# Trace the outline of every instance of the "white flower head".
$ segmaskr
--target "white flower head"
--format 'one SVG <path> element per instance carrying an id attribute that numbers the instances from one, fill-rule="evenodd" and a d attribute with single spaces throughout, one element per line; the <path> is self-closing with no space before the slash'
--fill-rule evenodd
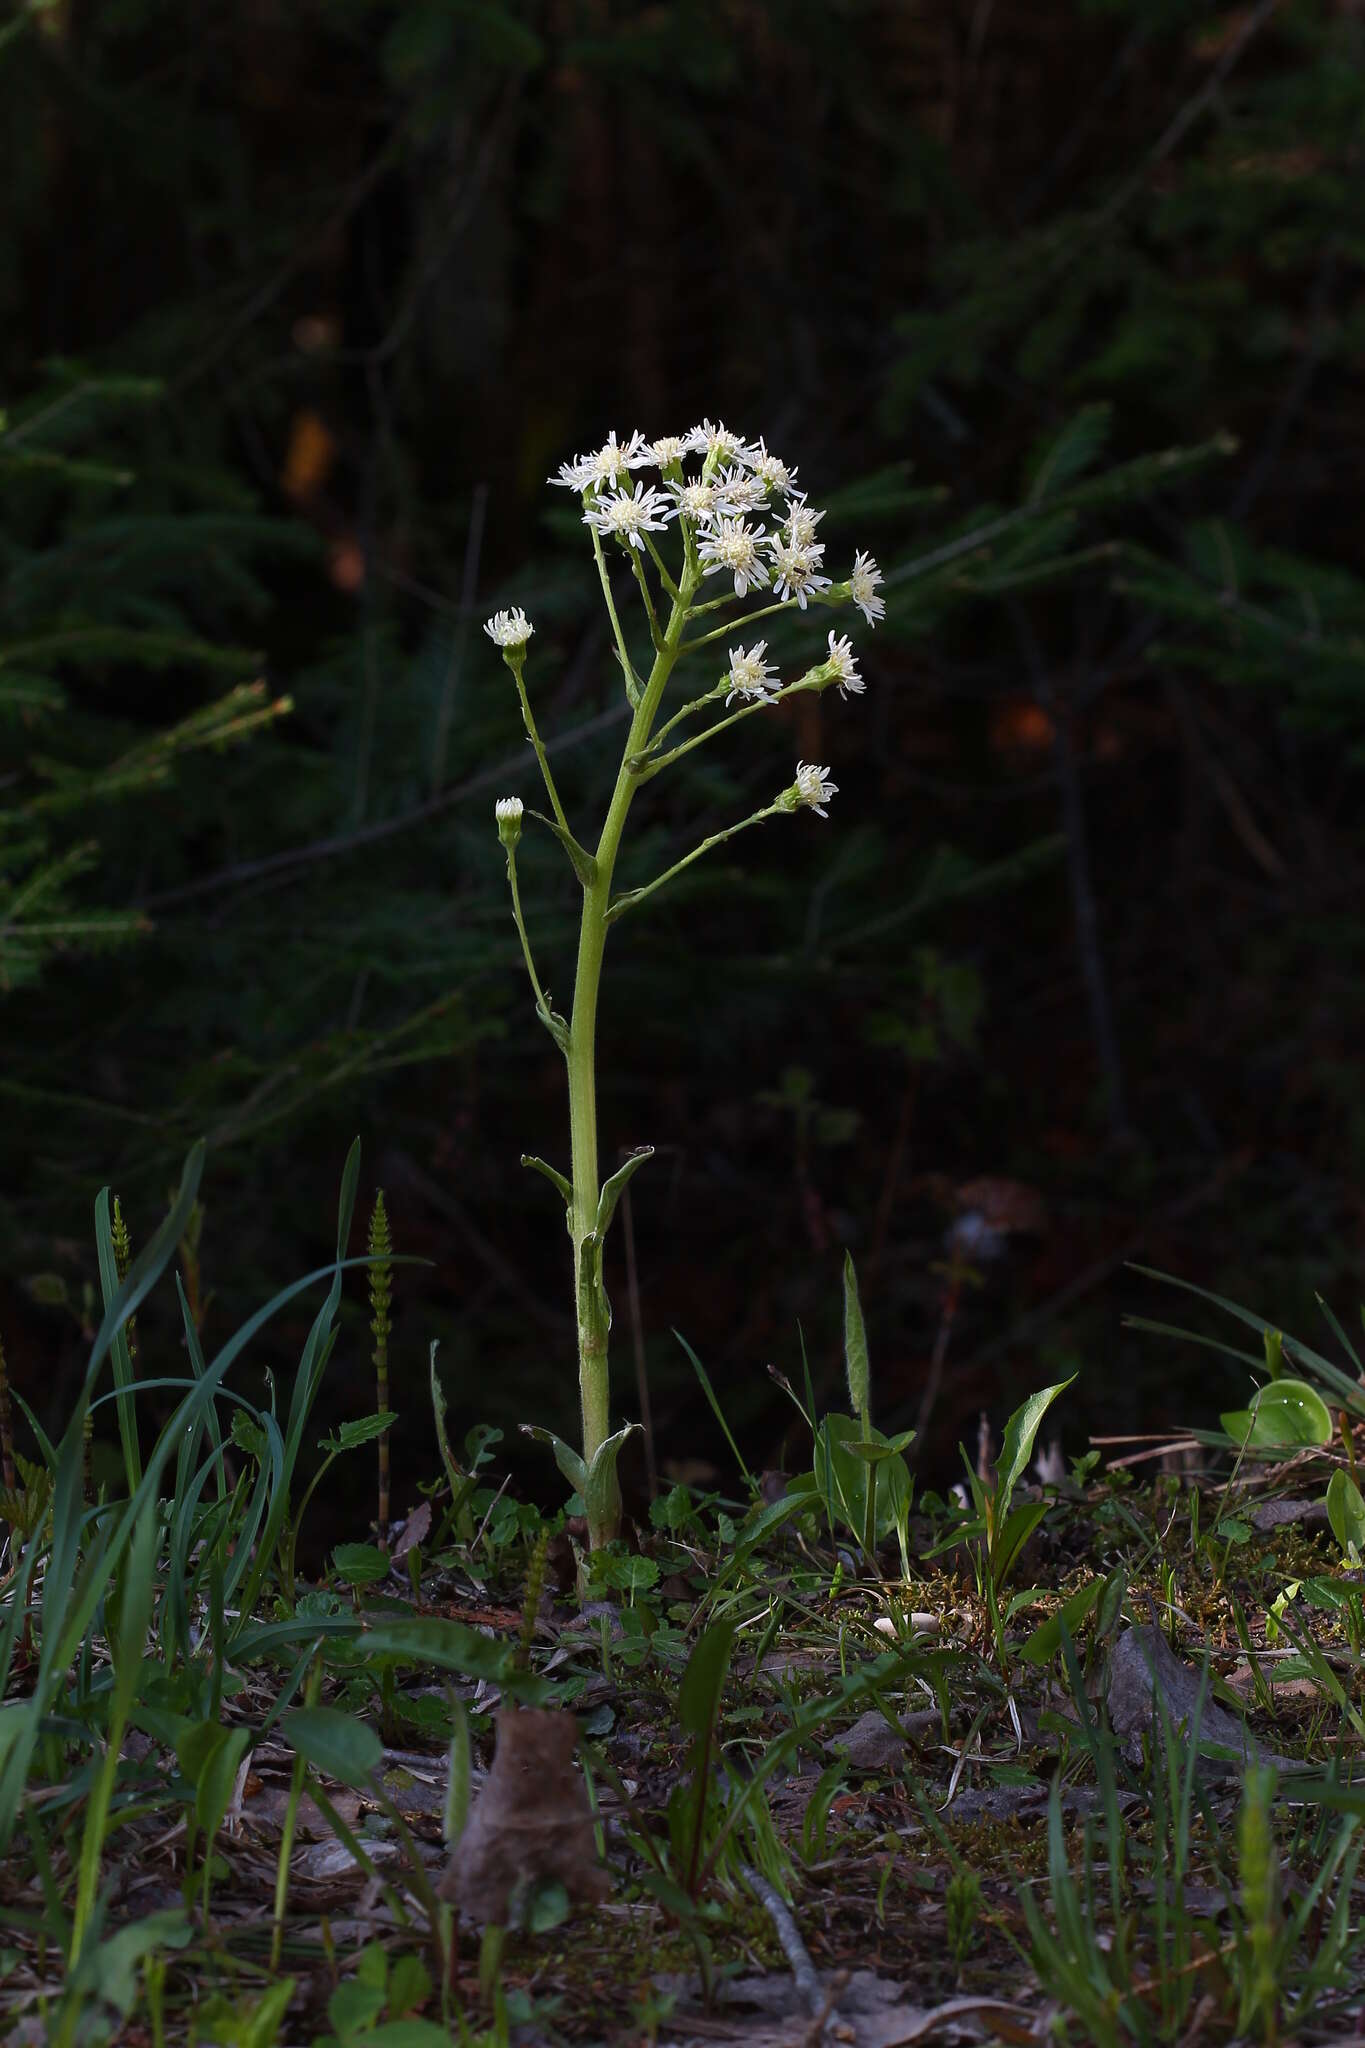
<path id="1" fill-rule="evenodd" d="M 696 523 L 708 523 L 716 517 L 718 510 L 715 487 L 712 483 L 696 479 L 685 479 L 681 482 L 669 481 L 665 487 L 674 499 L 673 513 Z"/>
<path id="2" fill-rule="evenodd" d="M 746 474 L 736 466 L 719 471 L 714 486 L 717 509 L 724 516 L 741 517 L 748 512 L 766 509 L 770 488 L 759 476 Z"/>
<path id="3" fill-rule="evenodd" d="M 869 625 L 875 627 L 877 621 L 885 616 L 885 600 L 874 594 L 884 578 L 873 556 L 858 550 L 849 583 L 849 589 L 853 602 L 862 612 Z"/>
<path id="4" fill-rule="evenodd" d="M 837 791 L 838 786 L 827 780 L 829 768 L 799 761 L 796 772 L 795 791 L 796 801 L 810 807 L 818 817 L 827 818 L 828 812 L 822 807 Z"/>
<path id="5" fill-rule="evenodd" d="M 731 431 L 722 422 L 712 423 L 708 417 L 691 430 L 686 438 L 688 446 L 693 452 L 702 453 L 712 465 L 746 464 L 748 452 L 742 436 Z"/>
<path id="6" fill-rule="evenodd" d="M 735 597 L 743 598 L 749 587 L 767 587 L 770 572 L 757 550 L 767 537 L 763 530 L 752 528 L 742 519 L 720 517 L 699 542 L 698 556 L 707 574 L 723 568 L 733 574 Z"/>
<path id="7" fill-rule="evenodd" d="M 561 465 L 559 472 L 550 482 L 582 492 L 612 483 L 632 469 L 644 466 L 650 459 L 640 431 L 635 431 L 626 444 L 618 444 L 614 428 L 602 446 L 590 454 L 576 456 L 572 462 Z"/>
<path id="8" fill-rule="evenodd" d="M 499 839 L 510 849 L 515 848 L 520 838 L 522 830 L 523 803 L 519 797 L 499 798 L 495 805 L 495 820 Z"/>
<path id="9" fill-rule="evenodd" d="M 830 579 L 818 571 L 824 549 L 818 544 L 803 545 L 795 543 L 789 545 L 774 536 L 770 542 L 773 565 L 773 586 L 777 595 L 785 600 L 795 598 L 801 609 L 805 610 L 809 597 L 831 587 Z"/>
<path id="10" fill-rule="evenodd" d="M 788 494 L 793 492 L 797 474 L 796 468 L 788 466 L 781 459 L 767 451 L 764 438 L 760 437 L 758 443 L 747 451 L 747 463 L 752 472 L 773 490 Z"/>
<path id="11" fill-rule="evenodd" d="M 662 470 L 681 461 L 690 448 L 690 436 L 664 436 L 648 444 L 645 451 L 653 465 Z"/>
<path id="12" fill-rule="evenodd" d="M 731 685 L 725 701 L 727 707 L 736 696 L 746 699 L 768 702 L 776 680 L 775 672 L 766 660 L 766 641 L 760 640 L 751 649 L 733 648 L 729 649 L 730 667 L 725 680 Z"/>
<path id="13" fill-rule="evenodd" d="M 524 646 L 535 630 L 520 607 L 501 611 L 485 622 L 484 630 L 497 646 L 506 649 Z"/>
<path id="14" fill-rule="evenodd" d="M 846 636 L 837 638 L 832 630 L 828 634 L 829 651 L 825 665 L 829 680 L 837 680 L 840 696 L 844 696 L 849 692 L 860 695 L 865 689 L 865 679 L 860 675 L 850 639 Z"/>
<path id="15" fill-rule="evenodd" d="M 784 526 L 791 544 L 808 548 L 815 545 L 815 531 L 821 520 L 826 516 L 824 510 L 813 510 L 808 506 L 805 493 L 794 493 L 790 495 Z"/>
<path id="16" fill-rule="evenodd" d="M 670 509 L 663 493 L 654 486 L 647 487 L 637 480 L 633 495 L 625 487 L 614 493 L 601 491 L 583 513 L 583 520 L 603 535 L 614 535 L 638 550 L 644 549 L 643 532 L 664 530 Z"/>

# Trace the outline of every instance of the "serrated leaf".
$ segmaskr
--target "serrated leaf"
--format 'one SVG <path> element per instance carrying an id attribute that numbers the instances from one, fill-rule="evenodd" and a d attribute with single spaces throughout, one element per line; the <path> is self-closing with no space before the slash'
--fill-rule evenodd
<path id="1" fill-rule="evenodd" d="M 332 1554 L 337 1573 L 350 1584 L 358 1586 L 380 1582 L 388 1574 L 389 1558 L 376 1545 L 356 1542 L 337 1545 Z"/>
<path id="2" fill-rule="evenodd" d="M 335 1434 L 320 1441 L 319 1449 L 340 1453 L 354 1449 L 380 1436 L 399 1419 L 395 1411 L 383 1410 L 343 1423 Z"/>

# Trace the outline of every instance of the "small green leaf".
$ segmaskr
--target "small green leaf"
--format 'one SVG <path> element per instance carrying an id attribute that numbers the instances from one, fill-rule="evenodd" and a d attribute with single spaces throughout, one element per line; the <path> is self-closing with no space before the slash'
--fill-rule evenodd
<path id="1" fill-rule="evenodd" d="M 554 1185 L 564 1200 L 567 1207 L 572 1208 L 573 1190 L 571 1181 L 537 1156 L 522 1154 L 521 1164 L 540 1173 Z"/>
<path id="2" fill-rule="evenodd" d="M 588 1468 L 582 1457 L 552 1431 L 536 1425 L 521 1424 L 521 1432 L 535 1441 L 549 1445 L 561 1472 L 571 1487 L 586 1498 Z"/>
<path id="3" fill-rule="evenodd" d="M 556 820 L 537 811 L 528 809 L 528 814 L 546 826 L 558 839 L 569 857 L 579 881 L 585 889 L 591 887 L 597 876 L 597 864 L 594 856 L 579 844 L 572 834 L 559 825 Z"/>
<path id="4" fill-rule="evenodd" d="M 868 1442 L 850 1440 L 844 1447 L 854 1456 L 864 1460 L 869 1464 L 881 1464 L 891 1457 L 902 1454 L 916 1436 L 914 1428 L 898 1433 L 894 1438 L 886 1439 L 878 1437 Z"/>
<path id="5" fill-rule="evenodd" d="M 1339 1469 L 1333 1473 L 1326 1492 L 1326 1507 L 1332 1532 L 1346 1556 L 1365 1554 L 1365 1502 L 1355 1481 L 1345 1469 Z"/>
<path id="6" fill-rule="evenodd" d="M 1035 1629 L 1022 1646 L 1021 1654 L 1026 1661 L 1040 1667 L 1048 1665 L 1061 1649 L 1063 1626 L 1074 1637 L 1105 1589 L 1106 1580 L 1098 1577 L 1091 1580 L 1070 1597 L 1059 1610 Z"/>
<path id="7" fill-rule="evenodd" d="M 1267 1328 L 1263 1333 L 1263 1342 L 1267 1369 L 1273 1381 L 1284 1375 L 1283 1349 L 1283 1335 L 1281 1331 Z"/>
<path id="8" fill-rule="evenodd" d="M 379 1583 L 387 1576 L 390 1561 L 386 1554 L 375 1545 L 363 1543 L 349 1543 L 336 1546 L 333 1557 L 338 1575 L 349 1584 L 356 1586 Z"/>
<path id="9" fill-rule="evenodd" d="M 285 1714 L 279 1724 L 285 1740 L 306 1762 L 325 1775 L 352 1786 L 364 1788 L 383 1760 L 383 1746 L 376 1732 L 350 1714 L 329 1706 L 297 1708 Z"/>
<path id="10" fill-rule="evenodd" d="M 617 1171 L 603 1185 L 600 1193 L 596 1224 L 597 1234 L 600 1240 L 605 1237 L 621 1194 L 638 1168 L 654 1155 L 654 1147 L 647 1145 L 636 1148 Z"/>
<path id="11" fill-rule="evenodd" d="M 379 1437 L 399 1419 L 395 1411 L 383 1410 L 344 1422 L 336 1433 L 320 1441 L 319 1448 L 326 1451 L 340 1453 L 354 1449 Z"/>

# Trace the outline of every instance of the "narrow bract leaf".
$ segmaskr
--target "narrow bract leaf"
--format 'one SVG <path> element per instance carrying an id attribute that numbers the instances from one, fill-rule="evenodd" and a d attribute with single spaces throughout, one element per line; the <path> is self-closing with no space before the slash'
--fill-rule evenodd
<path id="1" fill-rule="evenodd" d="M 536 1425 L 521 1424 L 521 1432 L 535 1441 L 549 1445 L 561 1472 L 572 1488 L 586 1497 L 588 1467 L 582 1457 L 552 1431 Z"/>
<path id="2" fill-rule="evenodd" d="M 599 1239 L 605 1237 L 621 1194 L 638 1168 L 653 1156 L 654 1148 L 648 1144 L 636 1148 L 619 1169 L 605 1182 L 600 1191 L 596 1228 Z"/>

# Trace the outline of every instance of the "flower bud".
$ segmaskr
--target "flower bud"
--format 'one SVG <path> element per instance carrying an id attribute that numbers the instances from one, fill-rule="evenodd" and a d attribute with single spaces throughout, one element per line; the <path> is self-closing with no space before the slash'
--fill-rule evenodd
<path id="1" fill-rule="evenodd" d="M 499 839 L 509 852 L 514 849 L 520 840 L 522 830 L 523 802 L 517 796 L 498 799 L 495 808 L 495 817 Z"/>

